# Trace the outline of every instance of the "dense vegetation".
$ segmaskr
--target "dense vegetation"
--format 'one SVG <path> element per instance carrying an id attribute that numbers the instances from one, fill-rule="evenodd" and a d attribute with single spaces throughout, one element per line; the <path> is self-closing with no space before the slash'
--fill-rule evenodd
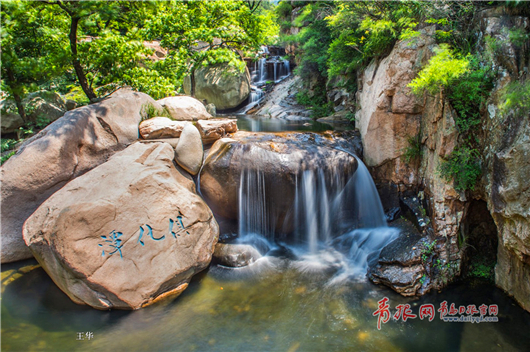
<path id="1" fill-rule="evenodd" d="M 96 101 L 123 86 L 128 86 L 148 94 L 157 99 L 181 90 L 184 76 L 193 76 L 197 67 L 219 63 L 227 63 L 241 70 L 246 66 L 242 57 L 258 50 L 261 45 L 273 43 L 277 30 L 271 3 L 251 0 L 241 1 L 218 0 L 214 1 L 83 1 L 43 0 L 39 1 L 16 1 L 2 2 L 1 14 L 2 78 L 1 82 L 2 98 L 14 99 L 17 112 L 26 123 L 18 137 L 31 134 L 50 121 L 31 121 L 22 101 L 30 92 L 44 89 L 58 92 L 82 105 Z M 153 41 L 167 52 L 162 60 L 155 56 L 150 45 Z M 2 141 L 2 153 L 13 147 L 14 141 Z M 2 162 L 9 156 L 3 155 Z"/>
<path id="2" fill-rule="evenodd" d="M 414 93 L 422 96 L 426 94 L 433 95 L 440 92 L 456 111 L 455 120 L 459 134 L 459 145 L 441 166 L 439 172 L 460 191 L 473 190 L 481 174 L 481 151 L 478 131 L 486 101 L 492 90 L 497 68 L 492 63 L 500 45 L 491 37 L 484 38 L 485 48 L 478 49 L 481 41 L 474 36 L 473 21 L 479 10 L 500 6 L 500 2 L 409 1 L 387 2 L 368 1 L 358 2 L 337 2 L 327 1 L 301 2 L 281 1 L 277 8 L 283 44 L 297 46 L 295 53 L 298 63 L 297 72 L 304 81 L 306 89 L 298 94 L 298 102 L 312 107 L 315 112 L 314 117 L 334 113 L 326 96 L 327 89 L 341 87 L 355 93 L 358 76 L 371 60 L 386 56 L 398 40 L 414 40 L 425 26 L 435 26 L 435 38 L 439 46 L 434 55 L 410 85 Z M 528 103 L 528 83 L 515 82 L 505 89 L 500 106 L 501 111 L 524 111 Z M 418 136 L 411 136 L 404 157 L 407 162 L 418 161 L 422 154 L 422 147 Z M 530 39 L 528 34 L 520 30 L 510 30 L 509 39 L 515 45 L 523 46 Z M 528 4 L 515 1 L 501 4 L 524 11 L 530 12 Z"/>

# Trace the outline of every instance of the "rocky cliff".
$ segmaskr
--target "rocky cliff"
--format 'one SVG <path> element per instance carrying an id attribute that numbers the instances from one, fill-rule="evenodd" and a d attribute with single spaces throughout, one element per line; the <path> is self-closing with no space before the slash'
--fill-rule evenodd
<path id="1" fill-rule="evenodd" d="M 496 70 L 494 88 L 481 116 L 480 130 L 477 134 L 482 154 L 482 178 L 473 192 L 457 191 L 453 184 L 440 176 L 440 164 L 446 160 L 461 140 L 456 123 L 456 112 L 442 93 L 419 98 L 411 94 L 408 85 L 428 61 L 436 47 L 434 26 L 424 28 L 419 37 L 397 42 L 390 54 L 381 60 L 374 60 L 360 76 L 356 101 L 360 107 L 356 114 L 357 125 L 362 135 L 366 164 L 370 169 L 387 209 L 399 206 L 399 199 L 407 196 L 416 197 L 428 214 L 427 222 L 433 233 L 423 232 L 439 260 L 436 270 L 425 270 L 431 276 L 420 285 L 416 281 L 409 283 L 410 287 L 423 287 L 422 292 L 441 287 L 461 273 L 469 263 L 467 255 L 471 239 L 490 244 L 498 240 L 495 282 L 522 305 L 525 309 L 530 310 L 530 183 L 528 179 L 530 172 L 529 152 L 530 146 L 529 112 L 499 111 L 503 89 L 512 81 L 525 81 L 529 66 L 528 43 L 518 45 L 509 41 L 509 31 L 515 28 L 525 34 L 530 30 L 528 17 L 511 14 L 502 8 L 480 12 L 474 25 L 481 50 L 486 46 L 486 38 L 493 38 L 499 45 L 491 59 Z M 479 216 L 478 222 L 472 219 L 472 208 L 481 201 L 486 202 L 489 212 Z M 407 157 L 407 150 L 415 140 L 418 154 L 414 158 Z M 482 239 L 493 234 L 495 241 Z M 476 231 L 474 236 L 470 235 L 471 228 Z"/>

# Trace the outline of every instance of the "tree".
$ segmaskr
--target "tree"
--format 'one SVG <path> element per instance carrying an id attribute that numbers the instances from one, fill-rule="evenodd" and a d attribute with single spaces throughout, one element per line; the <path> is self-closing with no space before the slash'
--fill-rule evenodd
<path id="1" fill-rule="evenodd" d="M 28 91 L 36 90 L 38 85 L 59 75 L 63 72 L 67 63 L 67 57 L 64 48 L 65 42 L 61 40 L 60 28 L 48 25 L 54 21 L 54 12 L 45 11 L 34 3 L 21 1 L 13 1 L 2 3 L 1 19 L 2 27 L 1 38 L 2 54 L 1 59 L 2 81 L 2 89 L 7 92 L 14 98 L 19 114 L 23 120 L 27 122 L 26 113 L 22 104 L 23 97 Z"/>
<path id="2" fill-rule="evenodd" d="M 218 1 L 189 1 L 185 2 L 175 1 L 161 3 L 158 7 L 157 12 L 144 30 L 148 39 L 152 40 L 159 39 L 163 47 L 168 48 L 170 56 L 175 58 L 179 62 L 184 64 L 179 65 L 180 71 L 176 72 L 180 82 L 185 75 L 190 75 L 191 85 L 191 96 L 195 93 L 195 72 L 199 67 L 222 63 L 226 63 L 243 71 L 246 65 L 241 59 L 245 50 L 257 50 L 260 46 L 269 42 L 277 27 L 272 20 L 272 14 L 260 14 L 255 3 L 250 2 L 217 0 Z"/>

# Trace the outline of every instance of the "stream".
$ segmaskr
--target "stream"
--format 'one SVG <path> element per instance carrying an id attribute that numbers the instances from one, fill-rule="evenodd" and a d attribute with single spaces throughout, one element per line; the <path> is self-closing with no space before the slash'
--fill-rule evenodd
<path id="1" fill-rule="evenodd" d="M 374 285 L 366 279 L 367 262 L 400 233 L 399 222 L 387 225 L 377 191 L 364 164 L 358 159 L 358 168 L 353 174 L 341 171 L 332 176 L 320 171 L 304 171 L 297 179 L 294 222 L 296 230 L 290 241 L 277 235 L 274 229 L 274 219 L 267 217 L 272 203 L 259 170 L 250 168 L 242 173 L 239 194 L 240 217 L 236 242 L 254 245 L 263 256 L 247 267 L 230 268 L 215 264 L 193 278 L 187 290 L 174 301 L 164 302 L 135 311 L 100 311 L 73 303 L 52 281 L 34 259 L 2 266 L 1 329 L 3 351 L 344 351 L 530 351 L 530 315 L 493 284 L 478 280 L 453 284 L 440 292 L 431 292 L 421 297 L 404 297 L 385 287 Z M 437 312 L 433 321 L 415 318 L 387 321 L 378 331 L 375 313 L 381 300 L 387 297 L 393 315 L 398 304 L 409 304 L 415 315 L 422 304 L 433 304 L 437 310 L 443 301 L 460 306 L 497 304 L 499 322 L 443 322 Z M 238 115 L 238 126 L 243 131 L 323 131 L 329 129 L 328 125 L 304 121 L 294 121 Z"/>

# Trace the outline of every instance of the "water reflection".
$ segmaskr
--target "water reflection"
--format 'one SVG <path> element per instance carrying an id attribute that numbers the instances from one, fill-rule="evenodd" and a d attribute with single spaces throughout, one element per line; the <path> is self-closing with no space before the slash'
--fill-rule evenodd
<path id="1" fill-rule="evenodd" d="M 276 118 L 270 118 L 265 116 L 253 115 L 237 115 L 237 123 L 239 130 L 255 132 L 271 132 L 294 131 L 303 131 L 320 132 L 337 129 L 330 125 L 318 122 L 310 119 L 302 118 L 295 120 L 291 120 Z M 341 130 L 349 130 L 353 129 L 351 125 L 342 126 Z M 232 116 L 224 116 L 228 118 Z"/>
<path id="2" fill-rule="evenodd" d="M 71 303 L 67 297 L 57 289 L 42 269 L 35 269 L 22 275 L 5 286 L 2 298 L 2 351 L 44 350 L 49 351 L 284 351 L 339 351 L 352 350 L 375 351 L 504 351 L 527 351 L 530 347 L 530 314 L 525 312 L 503 293 L 493 286 L 479 282 L 474 285 L 453 285 L 442 292 L 429 294 L 419 299 L 402 297 L 383 287 L 375 286 L 364 280 L 344 281 L 336 285 L 325 285 L 333 274 L 325 271 L 302 276 L 295 261 L 282 258 L 264 258 L 263 263 L 256 262 L 253 276 L 246 271 L 213 266 L 207 273 L 196 276 L 187 290 L 175 301 L 132 312 L 112 311 L 98 311 Z M 495 303 L 499 305 L 500 323 L 444 323 L 437 318 L 432 322 L 410 319 L 406 323 L 391 321 L 384 325 L 381 331 L 376 330 L 376 318 L 371 315 L 377 309 L 377 301 L 385 296 L 389 298 L 392 308 L 401 303 L 410 303 L 414 312 L 423 303 L 433 303 L 437 308 L 443 299 L 458 305 Z M 94 339 L 87 341 L 76 341 L 77 331 L 94 333 Z M 2 266 L 2 281 L 7 270 Z"/>

